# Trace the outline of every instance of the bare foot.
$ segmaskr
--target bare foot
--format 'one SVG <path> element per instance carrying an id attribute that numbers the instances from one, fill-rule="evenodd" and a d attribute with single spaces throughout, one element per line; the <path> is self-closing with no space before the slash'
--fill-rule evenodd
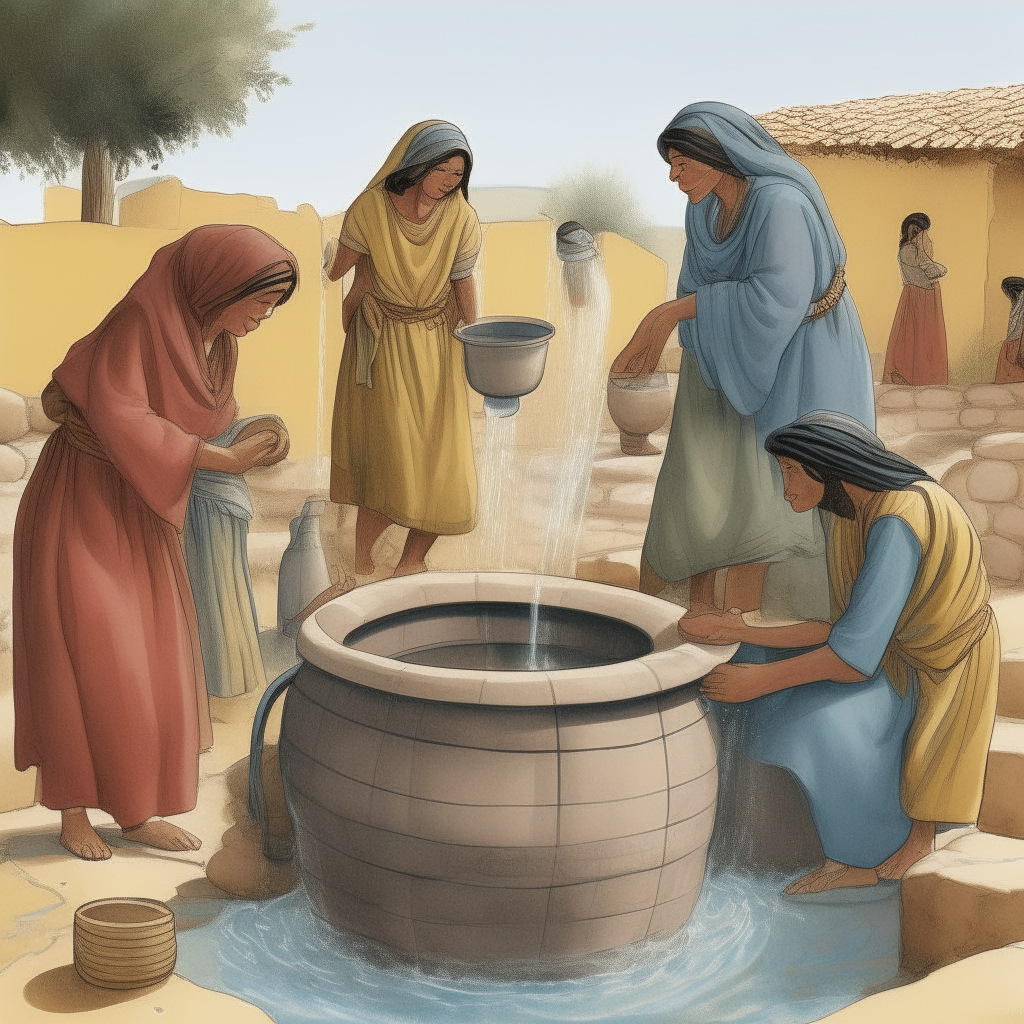
<path id="1" fill-rule="evenodd" d="M 911 833 L 904 845 L 875 869 L 881 879 L 899 880 L 912 865 L 932 852 L 935 838 L 935 823 L 915 820 L 912 825 Z"/>
<path id="2" fill-rule="evenodd" d="M 849 866 L 826 858 L 825 865 L 795 881 L 785 888 L 784 893 L 790 895 L 815 893 L 843 887 L 854 887 L 875 885 L 879 881 L 875 868 L 861 868 Z"/>
<path id="3" fill-rule="evenodd" d="M 156 819 L 150 819 L 136 826 L 121 829 L 123 838 L 138 843 L 169 851 L 193 851 L 200 849 L 201 841 L 196 836 L 167 821 Z"/>
<path id="4" fill-rule="evenodd" d="M 62 828 L 59 842 L 64 848 L 74 855 L 85 860 L 94 861 L 110 859 L 112 853 L 110 847 L 100 838 L 91 824 L 84 808 L 71 808 L 62 810 Z"/>
<path id="5" fill-rule="evenodd" d="M 420 561 L 404 564 L 400 562 L 396 567 L 392 575 L 396 577 L 406 576 L 421 573 L 428 571 L 427 567 L 424 561 Z"/>
<path id="6" fill-rule="evenodd" d="M 361 576 L 369 576 L 374 574 L 376 570 L 376 565 L 368 554 L 362 558 L 357 555 L 355 566 L 355 572 Z"/>

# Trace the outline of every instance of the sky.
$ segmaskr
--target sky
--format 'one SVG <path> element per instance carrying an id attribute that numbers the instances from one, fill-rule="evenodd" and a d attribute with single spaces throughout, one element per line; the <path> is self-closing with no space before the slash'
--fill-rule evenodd
<path id="1" fill-rule="evenodd" d="M 323 215 L 344 209 L 372 177 L 407 126 L 430 117 L 453 121 L 464 130 L 474 151 L 473 186 L 541 186 L 584 167 L 619 172 L 655 224 L 682 224 L 684 197 L 670 184 L 654 140 L 679 108 L 699 99 L 727 101 L 756 114 L 787 105 L 824 104 L 871 96 L 1024 82 L 1024 2 L 1009 2 L 767 2 L 612 2 L 464 0 L 361 3 L 354 0 L 278 0 L 280 27 L 316 23 L 273 61 L 291 80 L 266 103 L 252 102 L 247 123 L 229 138 L 204 136 L 197 147 L 168 157 L 157 173 L 177 175 L 190 188 L 273 196 L 284 210 L 308 201 Z M 20 181 L 16 171 L 0 178 L 0 218 L 13 223 L 41 220 L 43 182 L 39 177 Z M 132 170 L 129 178 L 152 176 L 146 165 Z M 65 182 L 78 187 L 77 171 Z"/>

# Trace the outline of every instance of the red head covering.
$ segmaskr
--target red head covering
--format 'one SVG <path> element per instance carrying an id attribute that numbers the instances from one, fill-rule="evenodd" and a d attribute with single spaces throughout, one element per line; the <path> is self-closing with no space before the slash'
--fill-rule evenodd
<path id="1" fill-rule="evenodd" d="M 147 270 L 94 331 L 74 344 L 53 376 L 70 402 L 80 410 L 110 460 L 151 509 L 181 530 L 192 477 L 203 440 L 222 434 L 235 416 L 233 384 L 237 355 L 237 340 L 224 331 L 216 340 L 207 358 L 202 331 L 232 302 L 263 287 L 280 284 L 289 296 L 297 276 L 296 258 L 269 235 L 254 227 L 235 225 L 200 226 L 156 252 Z"/>

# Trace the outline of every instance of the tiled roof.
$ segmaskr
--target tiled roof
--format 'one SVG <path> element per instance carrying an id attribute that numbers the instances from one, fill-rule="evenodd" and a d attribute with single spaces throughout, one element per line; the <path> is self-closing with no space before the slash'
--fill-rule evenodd
<path id="1" fill-rule="evenodd" d="M 831 105 L 784 107 L 759 116 L 757 120 L 784 146 L 817 150 L 838 149 L 932 149 L 1011 150 L 1024 146 L 1024 85 L 1007 86 L 888 96 L 848 101 Z"/>

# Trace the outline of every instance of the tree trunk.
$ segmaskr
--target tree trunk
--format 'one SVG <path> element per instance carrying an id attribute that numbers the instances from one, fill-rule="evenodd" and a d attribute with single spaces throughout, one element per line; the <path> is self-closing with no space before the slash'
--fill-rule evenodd
<path id="1" fill-rule="evenodd" d="M 81 221 L 86 222 L 112 224 L 114 203 L 114 178 L 111 158 L 105 141 L 100 138 L 93 138 L 88 144 L 84 154 L 82 172 L 82 196 Z"/>

